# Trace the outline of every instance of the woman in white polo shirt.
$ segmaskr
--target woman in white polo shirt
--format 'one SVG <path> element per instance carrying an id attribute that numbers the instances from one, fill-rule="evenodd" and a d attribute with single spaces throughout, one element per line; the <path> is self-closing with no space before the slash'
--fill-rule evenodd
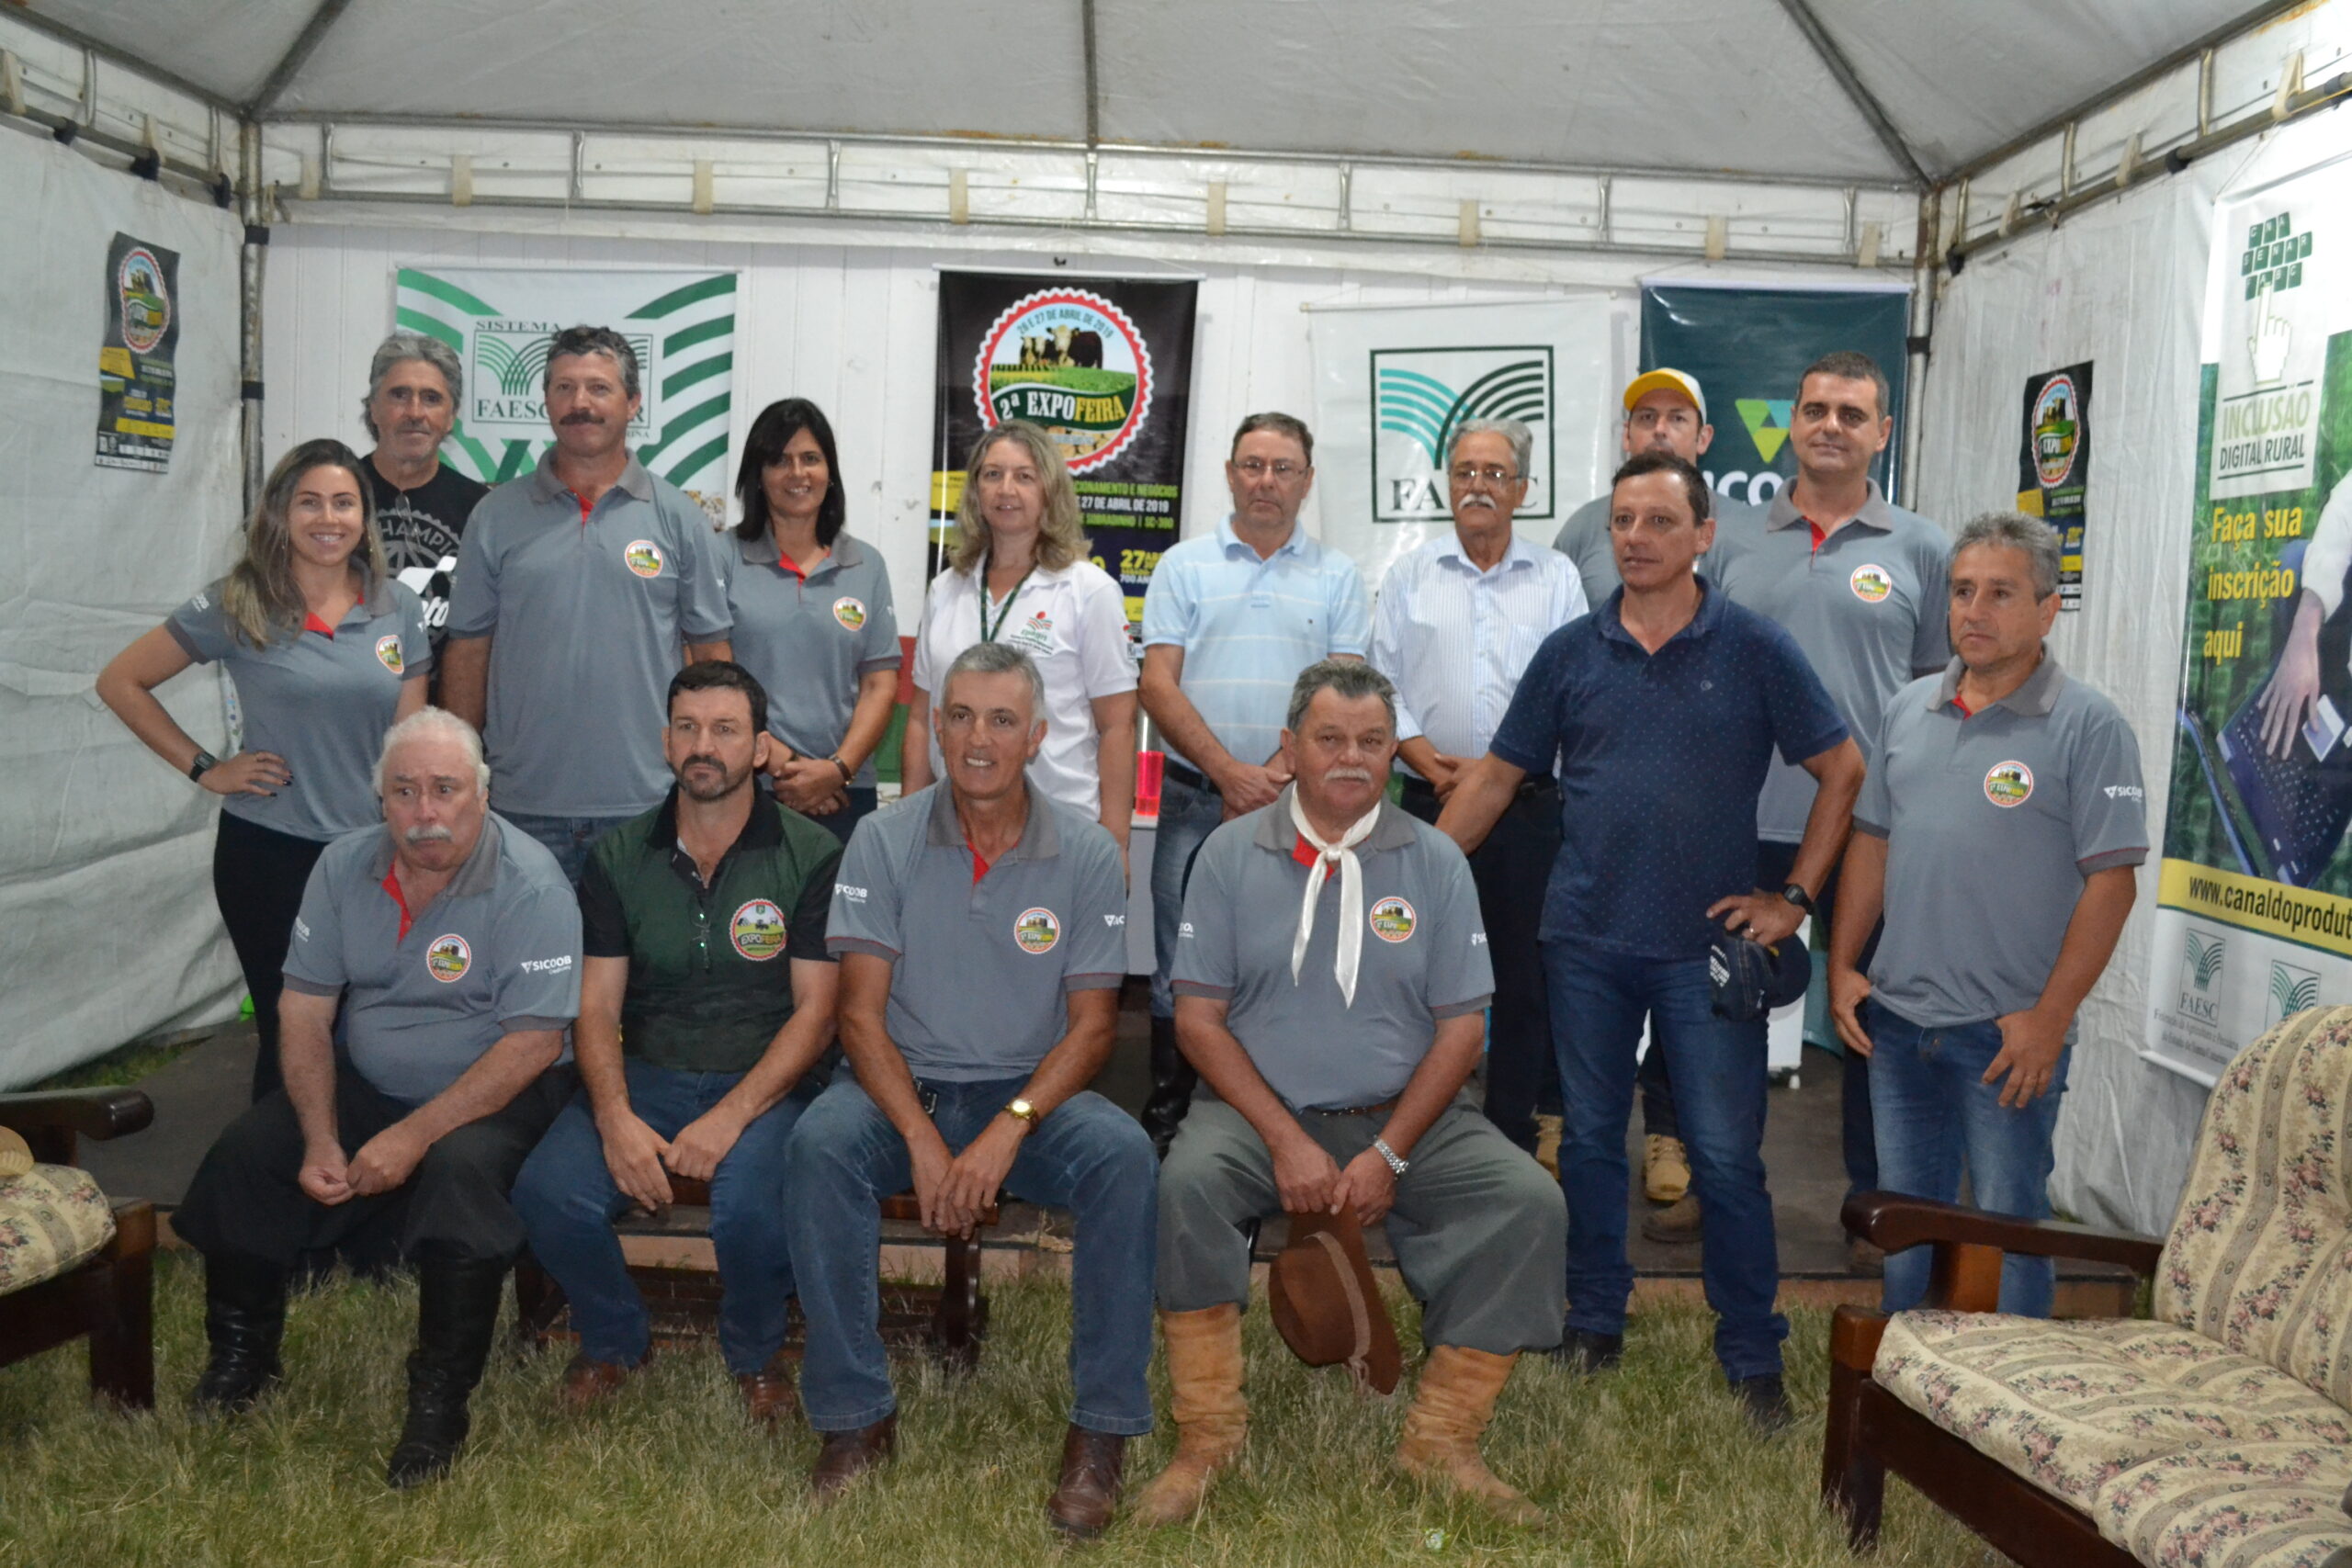
<path id="1" fill-rule="evenodd" d="M 120 652 L 97 677 L 96 693 L 142 743 L 204 789 L 223 796 L 213 860 L 214 892 L 254 1003 L 259 1044 L 253 1078 L 256 1101 L 278 1085 L 277 1005 L 290 932 L 312 864 L 333 839 L 382 820 L 372 773 L 385 730 L 424 705 L 431 655 L 421 599 L 390 574 L 360 458 L 338 440 L 312 440 L 292 449 L 272 472 L 244 532 L 243 558 L 229 571 Z M 247 749 L 217 760 L 182 728 L 152 693 L 193 663 L 222 663 L 237 688 Z"/>
<path id="2" fill-rule="evenodd" d="M 908 793 L 930 785 L 944 765 L 931 736 L 930 712 L 939 680 L 956 655 L 977 642 L 1001 641 L 1027 650 L 1044 677 L 1047 735 L 1028 776 L 1047 796 L 1099 818 L 1125 851 L 1133 807 L 1136 674 L 1130 647 L 1125 599 L 1115 581 L 1089 558 L 1075 488 L 1059 448 L 1040 427 L 1017 420 L 998 425 L 981 437 L 969 459 L 948 570 L 932 582 L 916 642 L 908 735 L 926 739 L 905 748 L 904 782 Z"/>

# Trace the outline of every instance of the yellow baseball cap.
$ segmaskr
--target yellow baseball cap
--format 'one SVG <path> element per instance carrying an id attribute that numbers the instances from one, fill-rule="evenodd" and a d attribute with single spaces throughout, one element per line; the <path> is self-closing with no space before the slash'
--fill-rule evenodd
<path id="1" fill-rule="evenodd" d="M 1684 371 L 1667 367 L 1658 367 L 1640 374 L 1625 387 L 1623 400 L 1623 409 L 1630 413 L 1642 397 L 1654 390 L 1664 389 L 1677 392 L 1687 398 L 1698 411 L 1702 423 L 1707 423 L 1706 404 L 1697 379 Z"/>

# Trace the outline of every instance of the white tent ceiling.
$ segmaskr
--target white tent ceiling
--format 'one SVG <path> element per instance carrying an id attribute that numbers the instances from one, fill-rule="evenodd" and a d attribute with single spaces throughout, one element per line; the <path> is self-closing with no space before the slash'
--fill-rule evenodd
<path id="1" fill-rule="evenodd" d="M 699 0 L 688 5 L 605 0 L 15 0 L 32 14 L 269 118 L 516 119 L 560 124 L 1024 138 L 1322 153 L 1480 158 L 1875 183 L 1939 178 L 2248 15 L 2283 8 L 2245 0 Z M 1092 86 L 1082 16 L 1093 14 Z"/>

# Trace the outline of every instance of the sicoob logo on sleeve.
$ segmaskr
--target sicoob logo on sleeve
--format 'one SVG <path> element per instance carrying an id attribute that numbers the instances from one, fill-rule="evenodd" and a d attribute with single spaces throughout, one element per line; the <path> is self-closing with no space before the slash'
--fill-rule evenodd
<path id="1" fill-rule="evenodd" d="M 445 983 L 454 982 L 466 975 L 470 964 L 470 947 L 461 936 L 450 933 L 435 938 L 426 949 L 425 961 L 428 971 L 435 980 Z"/>
<path id="2" fill-rule="evenodd" d="M 1994 805 L 2006 809 L 2023 804 L 2031 795 L 2034 784 L 2032 773 L 2023 762 L 2012 760 L 1997 763 L 1986 773 L 1984 783 L 1984 796 Z"/>
<path id="3" fill-rule="evenodd" d="M 652 579 L 661 576 L 664 564 L 664 557 L 659 547 L 650 540 L 639 539 L 630 542 L 624 550 L 624 561 L 629 570 L 641 578 Z"/>
<path id="4" fill-rule="evenodd" d="M 1381 939 L 1393 943 L 1405 942 L 1412 936 L 1417 921 L 1416 913 L 1409 902 L 1399 897 L 1383 897 L 1373 906 L 1368 918 L 1372 931 Z"/>
<path id="5" fill-rule="evenodd" d="M 733 946 L 743 957 L 758 963 L 771 960 L 786 947 L 786 919 L 777 905 L 766 899 L 754 899 L 742 904 L 731 918 L 729 934 Z"/>
<path id="6" fill-rule="evenodd" d="M 1033 908 L 1023 911 L 1017 917 L 1014 927 L 1015 941 L 1023 950 L 1034 954 L 1042 954 L 1051 950 L 1058 941 L 1059 928 L 1057 917 L 1048 908 Z"/>

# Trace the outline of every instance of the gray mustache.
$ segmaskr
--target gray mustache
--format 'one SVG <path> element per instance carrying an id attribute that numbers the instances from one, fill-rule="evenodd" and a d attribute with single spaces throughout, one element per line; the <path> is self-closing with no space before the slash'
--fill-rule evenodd
<path id="1" fill-rule="evenodd" d="M 445 842 L 453 840 L 454 835 L 451 829 L 445 826 L 422 826 L 406 830 L 403 835 L 403 841 L 412 846 L 433 842 Z"/>

